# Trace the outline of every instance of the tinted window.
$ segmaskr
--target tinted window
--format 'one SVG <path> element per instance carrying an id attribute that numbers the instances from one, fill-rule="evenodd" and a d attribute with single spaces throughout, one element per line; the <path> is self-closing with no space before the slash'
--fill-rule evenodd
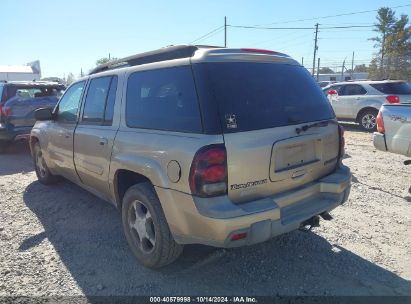
<path id="1" fill-rule="evenodd" d="M 80 101 L 82 96 L 83 90 L 86 81 L 83 81 L 72 85 L 66 92 L 60 101 L 58 105 L 58 121 L 69 123 L 77 122 L 77 115 Z"/>
<path id="2" fill-rule="evenodd" d="M 108 94 L 112 77 L 108 76 L 94 79 L 91 80 L 88 90 L 83 113 L 83 117 L 82 121 L 91 122 L 101 124 L 104 119 L 105 107 Z"/>
<path id="3" fill-rule="evenodd" d="M 192 72 L 189 66 L 179 67 L 132 73 L 128 79 L 127 92 L 126 121 L 129 127 L 135 127 L 186 132 L 202 132 L 201 120 Z"/>
<path id="4" fill-rule="evenodd" d="M 116 76 L 112 78 L 112 79 L 108 95 L 106 103 L 106 107 L 105 111 L 104 122 L 105 125 L 111 125 L 112 123 L 114 112 L 114 107 L 116 95 L 117 87 L 117 81 L 118 77 Z"/>
<path id="5" fill-rule="evenodd" d="M 216 102 L 219 108 L 220 120 L 225 132 L 233 132 L 255 130 L 334 118 L 335 116 L 328 100 L 305 68 L 298 66 L 282 64 L 236 62 L 238 63 L 206 63 L 193 65 L 196 72 L 197 84 L 207 86 L 200 89 L 200 99 L 209 104 Z"/>
<path id="6" fill-rule="evenodd" d="M 383 83 L 369 84 L 373 87 L 379 91 L 385 94 L 407 94 L 405 95 L 411 94 L 411 85 L 405 82 L 397 82 L 395 83 Z"/>
<path id="7" fill-rule="evenodd" d="M 352 84 L 348 85 L 344 85 L 342 90 L 340 90 L 339 95 L 343 96 L 362 95 L 366 94 L 367 93 L 365 89 L 361 86 L 359 85 Z"/>

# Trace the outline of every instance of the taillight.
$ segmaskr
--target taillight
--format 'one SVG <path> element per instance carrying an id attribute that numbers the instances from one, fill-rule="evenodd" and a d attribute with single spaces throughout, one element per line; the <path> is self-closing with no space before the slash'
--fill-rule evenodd
<path id="1" fill-rule="evenodd" d="M 340 125 L 338 125 L 339 137 L 339 158 L 342 158 L 344 156 L 345 152 L 345 143 L 344 132 L 344 128 Z"/>
<path id="2" fill-rule="evenodd" d="M 264 49 L 252 48 L 242 48 L 241 51 L 257 53 L 274 54 L 280 54 L 277 52 L 273 51 Z"/>
<path id="3" fill-rule="evenodd" d="M 379 112 L 376 119 L 377 126 L 377 130 L 378 132 L 383 134 L 385 133 L 384 122 L 383 118 L 382 113 L 380 110 Z"/>
<path id="4" fill-rule="evenodd" d="M 400 100 L 398 96 L 392 95 L 390 95 L 386 97 L 386 100 L 391 104 L 395 104 L 400 102 Z"/>
<path id="5" fill-rule="evenodd" d="M 194 196 L 207 197 L 221 195 L 227 193 L 227 169 L 226 150 L 224 145 L 211 145 L 202 148 L 196 153 L 191 166 L 189 180 L 191 190 Z"/>
<path id="6" fill-rule="evenodd" d="M 3 112 L 5 116 L 10 116 L 11 114 L 11 108 L 10 107 L 6 107 L 6 106 L 3 108 Z"/>

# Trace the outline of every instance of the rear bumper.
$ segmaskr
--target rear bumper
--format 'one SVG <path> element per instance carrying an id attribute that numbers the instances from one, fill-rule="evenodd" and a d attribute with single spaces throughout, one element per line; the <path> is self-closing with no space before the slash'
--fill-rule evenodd
<path id="1" fill-rule="evenodd" d="M 333 209 L 346 201 L 349 195 L 351 183 L 351 173 L 348 167 L 341 165 L 335 172 L 317 181 L 296 189 L 281 194 L 242 204 L 233 204 L 227 196 L 207 199 L 200 199 L 184 193 L 168 189 L 156 188 L 171 231 L 176 241 L 181 244 L 197 243 L 219 247 L 235 247 L 254 244 L 265 241 L 276 236 L 299 228 L 301 223 L 314 216 Z M 246 233 L 246 239 L 231 241 L 233 234 Z"/>
<path id="2" fill-rule="evenodd" d="M 374 146 L 377 150 L 386 151 L 387 151 L 387 148 L 385 139 L 385 135 L 381 133 L 377 132 L 374 132 L 373 135 L 373 142 Z"/>

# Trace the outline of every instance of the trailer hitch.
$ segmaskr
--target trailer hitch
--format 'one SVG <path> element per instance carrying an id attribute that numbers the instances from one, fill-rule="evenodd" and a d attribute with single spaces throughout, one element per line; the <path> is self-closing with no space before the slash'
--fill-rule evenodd
<path id="1" fill-rule="evenodd" d="M 320 225 L 319 226 L 320 219 L 318 215 L 316 215 L 301 223 L 299 230 L 306 232 L 310 231 L 315 227 L 319 227 Z"/>

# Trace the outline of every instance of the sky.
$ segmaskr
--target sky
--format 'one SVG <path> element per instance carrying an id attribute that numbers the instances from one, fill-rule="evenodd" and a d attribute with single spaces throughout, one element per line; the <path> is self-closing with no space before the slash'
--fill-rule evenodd
<path id="1" fill-rule="evenodd" d="M 411 0 L 355 0 L 333 1 L 313 0 L 309 1 L 297 0 L 280 1 L 258 0 L 163 0 L 119 0 L 113 1 L 97 0 L 35 0 L 2 0 L 0 24 L 3 30 L 0 39 L 0 65 L 20 65 L 36 60 L 41 60 L 42 77 L 58 76 L 63 77 L 71 72 L 77 77 L 82 69 L 85 74 L 95 66 L 95 62 L 100 58 L 109 56 L 120 58 L 170 45 L 194 43 L 195 44 L 224 45 L 224 17 L 227 16 L 227 47 L 247 47 L 268 49 L 286 53 L 301 62 L 303 57 L 305 67 L 312 66 L 314 43 L 314 25 L 319 22 L 318 45 L 318 55 L 322 65 L 337 69 L 341 66 L 344 59 L 351 66 L 352 53 L 354 52 L 354 64 L 368 64 L 376 50 L 373 42 L 367 39 L 376 35 L 371 26 L 345 29 L 330 29 L 325 27 L 357 25 L 370 26 L 376 22 L 377 11 L 335 17 L 319 18 L 329 16 L 374 10 L 384 6 L 389 7 L 404 6 L 394 9 L 398 16 L 402 14 L 411 15 Z M 246 26 L 261 25 L 267 27 L 309 27 L 310 29 L 269 30 L 236 28 L 237 25 Z M 196 40 L 215 29 L 219 30 L 200 40 Z"/>

